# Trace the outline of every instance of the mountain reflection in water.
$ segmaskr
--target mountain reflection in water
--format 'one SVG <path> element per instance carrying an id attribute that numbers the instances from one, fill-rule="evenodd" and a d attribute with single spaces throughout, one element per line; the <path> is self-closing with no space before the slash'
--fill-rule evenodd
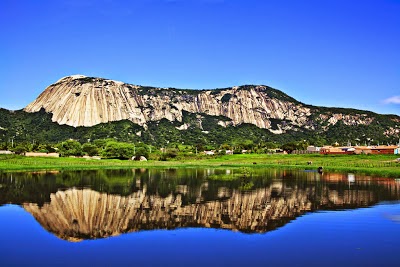
<path id="1" fill-rule="evenodd" d="M 185 227 L 221 228 L 250 233 L 263 233 L 280 227 L 306 212 L 322 210 L 347 209 L 371 206 L 381 201 L 400 200 L 400 184 L 393 179 L 367 177 L 350 174 L 327 173 L 321 174 L 312 172 L 274 170 L 267 169 L 251 171 L 251 179 L 247 171 L 242 175 L 240 170 L 200 169 L 171 169 L 161 170 L 135 169 L 112 171 L 84 171 L 70 172 L 1 174 L 0 183 L 0 204 L 12 203 L 21 205 L 48 231 L 65 240 L 76 241 L 114 236 L 134 231 L 158 229 L 171 229 Z M 239 174 L 239 178 L 232 181 L 221 181 L 213 178 Z M 251 190 L 244 190 L 244 184 L 250 185 Z"/>

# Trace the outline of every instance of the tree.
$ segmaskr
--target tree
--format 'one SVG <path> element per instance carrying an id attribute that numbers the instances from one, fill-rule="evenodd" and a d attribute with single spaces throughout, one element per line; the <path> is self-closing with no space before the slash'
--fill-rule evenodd
<path id="1" fill-rule="evenodd" d="M 197 151 L 204 151 L 205 149 L 204 145 L 201 143 L 197 143 L 195 146 L 196 149 L 197 147 Z"/>
<path id="2" fill-rule="evenodd" d="M 113 139 L 96 139 L 98 140 L 94 140 L 94 142 L 93 142 L 96 147 L 101 150 L 105 148 L 108 142 L 112 141 L 116 141 Z"/>
<path id="3" fill-rule="evenodd" d="M 253 148 L 254 144 L 252 140 L 244 140 L 244 141 L 240 143 L 240 147 L 246 150 L 254 149 Z"/>
<path id="4" fill-rule="evenodd" d="M 178 150 L 176 149 L 169 149 L 160 155 L 160 159 L 161 161 L 165 161 L 169 158 L 176 158 L 178 155 Z"/>
<path id="5" fill-rule="evenodd" d="M 140 157 L 145 157 L 147 159 L 149 157 L 149 153 L 147 149 L 144 147 L 137 147 L 136 150 L 135 157 L 136 159 L 140 159 Z"/>
<path id="6" fill-rule="evenodd" d="M 26 151 L 27 153 L 27 147 L 25 145 L 21 144 L 18 145 L 10 150 L 12 151 L 16 154 L 21 155 L 25 153 Z"/>
<path id="7" fill-rule="evenodd" d="M 263 145 L 268 149 L 275 149 L 279 147 L 278 144 L 277 144 L 273 142 L 267 142 Z"/>
<path id="8" fill-rule="evenodd" d="M 221 145 L 220 148 L 220 149 L 225 150 L 229 150 L 232 148 L 227 144 L 225 143 Z"/>
<path id="9" fill-rule="evenodd" d="M 8 148 L 8 146 L 6 142 L 2 142 L 1 144 L 0 142 L 0 150 L 7 150 Z"/>
<path id="10" fill-rule="evenodd" d="M 85 143 L 82 147 L 83 153 L 84 151 L 87 155 L 92 156 L 100 155 L 99 154 L 99 150 L 97 146 L 93 144 L 87 143 Z"/>
<path id="11" fill-rule="evenodd" d="M 62 156 L 82 156 L 82 145 L 78 141 L 72 140 L 68 140 L 58 144 L 58 148 L 61 155 Z"/>
<path id="12" fill-rule="evenodd" d="M 300 150 L 306 150 L 309 145 L 309 144 L 306 140 L 302 140 L 304 141 L 301 141 L 297 143 L 297 148 L 295 149 Z"/>
<path id="13" fill-rule="evenodd" d="M 289 153 L 290 153 L 295 150 L 297 149 L 297 143 L 295 142 L 290 142 L 288 143 L 287 143 L 281 146 L 281 150 L 282 148 L 283 150 L 288 152 Z"/>
<path id="14" fill-rule="evenodd" d="M 106 145 L 104 150 L 103 151 L 103 156 L 107 158 L 128 159 L 132 158 L 133 157 L 135 153 L 135 149 L 134 145 L 126 143 L 117 142 L 115 141 L 108 141 Z"/>
<path id="15" fill-rule="evenodd" d="M 41 144 L 35 143 L 37 144 L 29 145 L 29 151 L 35 151 L 43 153 L 52 153 L 56 151 L 50 144 Z"/>

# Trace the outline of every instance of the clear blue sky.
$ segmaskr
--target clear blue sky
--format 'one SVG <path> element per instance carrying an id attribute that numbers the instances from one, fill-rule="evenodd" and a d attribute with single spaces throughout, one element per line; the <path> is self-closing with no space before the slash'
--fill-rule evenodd
<path id="1" fill-rule="evenodd" d="M 134 84 L 167 87 L 208 89 L 246 84 L 265 84 L 276 88 L 307 104 L 365 109 L 380 113 L 391 113 L 400 115 L 400 0 L 230 0 L 137 0 L 133 1 L 83 0 L 58 1 L 54 0 L 0 0 L 0 107 L 11 109 L 21 109 L 36 98 L 48 85 L 67 75 L 78 74 L 103 77 Z"/>

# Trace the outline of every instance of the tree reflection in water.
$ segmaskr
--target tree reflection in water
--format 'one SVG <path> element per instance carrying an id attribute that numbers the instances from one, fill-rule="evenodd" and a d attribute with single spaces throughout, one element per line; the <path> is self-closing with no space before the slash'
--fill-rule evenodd
<path id="1" fill-rule="evenodd" d="M 62 239 L 73 241 L 108 237 L 141 230 L 164 229 L 173 229 L 183 227 L 200 227 L 229 229 L 249 233 L 263 233 L 280 227 L 304 213 L 322 210 L 348 209 L 370 206 L 382 201 L 400 200 L 400 183 L 388 178 L 374 178 L 350 174 L 326 173 L 264 169 L 245 170 L 207 169 L 134 169 L 132 170 L 114 170 L 30 173 L 2 173 L 0 180 L 0 204 L 12 203 L 22 205 L 46 229 Z M 247 190 L 244 185 L 251 184 L 251 190 Z"/>

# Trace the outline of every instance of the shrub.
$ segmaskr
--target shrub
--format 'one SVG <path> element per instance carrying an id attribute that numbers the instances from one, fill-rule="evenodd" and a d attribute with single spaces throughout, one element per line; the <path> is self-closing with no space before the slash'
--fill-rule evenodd
<path id="1" fill-rule="evenodd" d="M 137 147 L 136 150 L 135 156 L 136 158 L 140 158 L 142 156 L 146 158 L 146 159 L 149 157 L 149 153 L 145 147 Z"/>
<path id="2" fill-rule="evenodd" d="M 86 154 L 90 156 L 94 156 L 99 155 L 99 150 L 96 145 L 88 143 L 85 143 L 82 147 L 83 152 L 87 153 Z"/>
<path id="3" fill-rule="evenodd" d="M 134 145 L 126 143 L 122 143 L 114 141 L 111 141 L 106 144 L 105 150 L 104 148 L 103 152 L 103 156 L 107 158 L 127 159 L 131 159 L 134 155 L 135 153 L 135 149 Z"/>
<path id="4" fill-rule="evenodd" d="M 16 147 L 11 149 L 11 151 L 12 151 L 16 154 L 20 155 L 25 153 L 27 150 L 26 146 L 22 145 L 17 145 Z"/>
<path id="5" fill-rule="evenodd" d="M 58 145 L 59 153 L 60 151 L 61 156 L 82 156 L 82 146 L 78 141 L 72 140 L 68 140 L 64 142 L 63 142 Z"/>

